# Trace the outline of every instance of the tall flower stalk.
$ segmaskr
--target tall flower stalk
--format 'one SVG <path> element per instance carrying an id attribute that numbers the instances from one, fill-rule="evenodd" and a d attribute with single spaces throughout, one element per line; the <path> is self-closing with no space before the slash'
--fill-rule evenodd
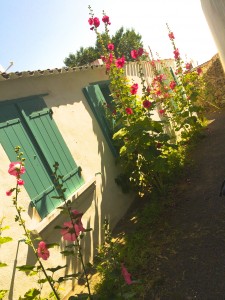
<path id="1" fill-rule="evenodd" d="M 17 212 L 15 219 L 23 229 L 25 237 L 26 237 L 25 241 L 28 246 L 31 247 L 40 267 L 40 269 L 43 273 L 46 279 L 49 284 L 52 291 L 56 299 L 58 300 L 60 299 L 51 279 L 48 275 L 39 257 L 43 255 L 39 253 L 40 248 L 36 249 L 34 245 L 31 233 L 26 227 L 26 223 L 22 216 L 23 208 L 19 205 L 18 201 L 18 197 L 21 190 L 20 191 L 20 186 L 24 185 L 24 181 L 20 176 L 26 172 L 26 170 L 24 166 L 25 158 L 21 157 L 23 156 L 23 152 L 20 152 L 20 148 L 18 145 L 15 149 L 15 151 L 17 155 L 17 160 L 19 161 L 11 163 L 9 167 L 9 174 L 16 177 L 16 187 L 11 189 L 5 193 L 7 196 L 11 196 L 14 191 L 15 191 L 15 196 L 13 196 L 13 204 Z"/>

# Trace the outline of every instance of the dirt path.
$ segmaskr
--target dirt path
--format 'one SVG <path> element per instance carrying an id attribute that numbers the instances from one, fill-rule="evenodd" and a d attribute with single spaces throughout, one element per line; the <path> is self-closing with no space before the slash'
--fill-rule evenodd
<path id="1" fill-rule="evenodd" d="M 159 274 L 163 274 L 163 283 L 158 285 L 156 289 L 154 299 L 169 299 L 173 300 L 177 299 L 220 300 L 225 299 L 225 197 L 219 197 L 220 186 L 225 177 L 225 111 L 220 111 L 207 116 L 213 121 L 206 131 L 206 137 L 198 142 L 197 148 L 193 151 L 192 156 L 195 165 L 187 172 L 186 180 L 178 185 L 175 197 L 178 202 L 178 206 L 170 210 L 165 219 L 166 226 L 163 233 L 168 236 L 175 235 L 174 245 L 167 245 L 158 263 L 157 268 Z"/>

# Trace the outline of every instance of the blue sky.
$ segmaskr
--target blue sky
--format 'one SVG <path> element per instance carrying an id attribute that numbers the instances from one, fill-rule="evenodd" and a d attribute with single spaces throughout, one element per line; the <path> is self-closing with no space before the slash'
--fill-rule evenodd
<path id="1" fill-rule="evenodd" d="M 88 5 L 90 4 L 97 17 L 102 18 L 102 9 L 109 15 L 111 22 L 110 31 L 112 34 L 122 26 L 126 28 L 133 28 L 142 35 L 145 48 L 151 47 L 153 53 L 158 52 L 161 58 L 168 58 L 173 57 L 172 49 L 167 33 L 166 23 L 168 23 L 174 33 L 176 39 L 176 43 L 184 59 L 193 59 L 200 64 L 211 58 L 217 51 L 207 24 L 201 9 L 200 0 L 139 0 L 137 1 L 129 0 L 28 0 L 1 0 L 0 5 L 1 16 L 0 37 L 1 42 L 0 49 L 0 63 L 5 69 L 9 66 L 9 62 L 13 60 L 14 64 L 10 71 L 19 71 L 34 70 L 60 67 L 64 66 L 63 61 L 68 54 L 76 52 L 81 46 L 93 46 L 95 42 L 95 33 L 89 29 L 89 25 L 87 21 L 89 17 Z M 99 30 L 104 30 L 102 25 Z"/>

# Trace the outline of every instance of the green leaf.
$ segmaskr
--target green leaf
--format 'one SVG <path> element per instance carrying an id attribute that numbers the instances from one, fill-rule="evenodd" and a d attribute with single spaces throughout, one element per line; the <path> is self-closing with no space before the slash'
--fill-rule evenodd
<path id="1" fill-rule="evenodd" d="M 67 280 L 71 280 L 75 278 L 78 278 L 81 274 L 79 271 L 78 273 L 70 274 L 66 275 L 62 277 L 59 277 L 58 282 L 66 281 Z"/>
<path id="2" fill-rule="evenodd" d="M 59 246 L 59 244 L 57 243 L 50 243 L 45 245 L 47 245 L 47 248 L 54 248 L 55 246 Z"/>
<path id="3" fill-rule="evenodd" d="M 0 237 L 0 245 L 8 242 L 12 241 L 12 238 L 10 237 Z"/>
<path id="4" fill-rule="evenodd" d="M 58 266 L 54 268 L 48 268 L 46 269 L 54 273 L 55 272 L 68 266 L 66 265 L 64 266 Z"/>
<path id="5" fill-rule="evenodd" d="M 75 300 L 79 299 L 84 300 L 89 300 L 90 298 L 89 299 L 89 294 L 85 293 L 86 294 L 79 294 L 72 296 L 70 296 L 68 300 Z"/>
<path id="6" fill-rule="evenodd" d="M 8 291 L 9 290 L 0 290 L 0 299 L 3 299 L 6 294 Z"/>
<path id="7" fill-rule="evenodd" d="M 21 266 L 17 266 L 16 268 L 20 271 L 29 272 L 29 271 L 33 271 L 35 268 L 35 266 L 33 265 L 25 265 Z"/>
<path id="8" fill-rule="evenodd" d="M 64 228 L 58 225 L 57 225 L 53 228 L 56 229 L 62 229 Z"/>
<path id="9" fill-rule="evenodd" d="M 36 299 L 34 298 L 40 294 L 40 291 L 34 288 L 32 289 L 31 289 L 25 293 L 23 298 L 21 297 L 19 297 L 19 300 L 29 300 Z"/>
<path id="10" fill-rule="evenodd" d="M 5 263 L 0 262 L 0 267 L 4 267 L 8 265 Z M 0 297 L 0 299 L 1 299 L 1 298 Z"/>
<path id="11" fill-rule="evenodd" d="M 74 251 L 70 251 L 66 250 L 65 251 L 61 251 L 60 253 L 66 256 L 73 255 L 75 254 Z"/>
<path id="12" fill-rule="evenodd" d="M 88 228 L 83 231 L 85 232 L 89 232 L 93 230 L 92 228 Z"/>

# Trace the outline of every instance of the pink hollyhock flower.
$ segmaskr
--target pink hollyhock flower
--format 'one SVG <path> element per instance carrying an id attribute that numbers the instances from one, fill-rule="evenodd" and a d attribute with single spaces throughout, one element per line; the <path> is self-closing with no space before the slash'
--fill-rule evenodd
<path id="1" fill-rule="evenodd" d="M 111 52 L 109 55 L 108 62 L 111 63 L 113 62 L 113 56 Z"/>
<path id="2" fill-rule="evenodd" d="M 188 71 L 189 70 L 192 68 L 192 64 L 190 63 L 186 63 L 185 67 Z"/>
<path id="3" fill-rule="evenodd" d="M 88 21 L 88 22 L 91 27 L 94 23 L 94 22 L 93 18 L 89 18 Z"/>
<path id="4" fill-rule="evenodd" d="M 121 267 L 122 275 L 123 276 L 125 281 L 128 285 L 132 284 L 131 275 L 125 267 L 124 264 L 121 264 L 122 269 Z"/>
<path id="5" fill-rule="evenodd" d="M 84 228 L 81 220 L 82 214 L 80 214 L 77 210 L 73 210 L 72 213 L 74 219 L 74 226 L 72 222 L 73 221 L 64 222 L 63 227 L 63 229 L 61 229 L 61 233 L 63 237 L 64 240 L 73 241 L 75 241 L 81 232 L 84 232 L 85 229 Z M 77 217 L 75 216 L 78 215 Z"/>
<path id="6" fill-rule="evenodd" d="M 105 15 L 104 15 L 102 19 L 103 22 L 109 25 L 111 25 L 110 20 L 109 22 L 109 17 Z"/>
<path id="7" fill-rule="evenodd" d="M 127 114 L 129 115 L 133 114 L 133 110 L 132 109 L 128 107 L 128 108 L 125 109 Z"/>
<path id="8" fill-rule="evenodd" d="M 108 50 L 113 51 L 114 49 L 114 44 L 110 43 L 109 43 L 107 47 L 108 47 Z"/>
<path id="9" fill-rule="evenodd" d="M 150 107 L 152 103 L 148 100 L 144 100 L 142 104 L 143 104 L 143 107 L 147 109 L 150 108 Z"/>
<path id="10" fill-rule="evenodd" d="M 143 48 L 139 48 L 138 51 L 138 56 L 142 56 L 144 51 Z"/>
<path id="11" fill-rule="evenodd" d="M 155 66 L 155 61 L 153 60 L 151 60 L 150 63 L 152 66 Z"/>
<path id="12" fill-rule="evenodd" d="M 138 58 L 138 54 L 137 50 L 131 50 L 131 56 L 133 59 L 137 59 Z"/>
<path id="13" fill-rule="evenodd" d="M 178 49 L 177 48 L 174 52 L 173 50 L 174 56 L 175 59 L 179 59 L 180 54 Z"/>
<path id="14" fill-rule="evenodd" d="M 173 90 L 176 86 L 176 82 L 175 81 L 171 81 L 170 84 L 170 88 Z"/>
<path id="15" fill-rule="evenodd" d="M 24 179 L 23 181 L 21 178 L 17 180 L 17 184 L 21 186 L 24 185 L 25 181 L 24 183 Z"/>
<path id="16" fill-rule="evenodd" d="M 150 86 L 149 85 L 146 90 L 149 95 L 151 90 Z"/>
<path id="17" fill-rule="evenodd" d="M 159 112 L 161 115 L 164 115 L 165 111 L 164 109 L 160 109 Z"/>
<path id="18" fill-rule="evenodd" d="M 11 162 L 9 166 L 8 174 L 9 173 L 11 175 L 18 177 L 20 174 L 24 174 L 26 170 L 24 166 L 20 163 L 22 162 Z"/>
<path id="19" fill-rule="evenodd" d="M 175 38 L 173 32 L 170 32 L 168 35 L 171 40 L 174 40 Z"/>
<path id="20" fill-rule="evenodd" d="M 38 257 L 42 258 L 43 260 L 47 260 L 49 258 L 50 254 L 50 253 L 45 242 L 44 241 L 40 241 L 42 242 L 39 242 L 37 250 Z"/>
<path id="21" fill-rule="evenodd" d="M 203 72 L 201 68 L 199 66 L 197 69 L 198 76 L 199 75 Z"/>
<path id="22" fill-rule="evenodd" d="M 122 68 L 124 66 L 125 62 L 125 57 L 124 56 L 122 57 L 117 59 L 116 62 L 116 67 L 118 68 Z"/>
<path id="23" fill-rule="evenodd" d="M 6 195 L 9 196 L 13 195 L 12 194 L 12 190 L 11 189 L 7 191 L 6 190 Z"/>
<path id="24" fill-rule="evenodd" d="M 155 94 L 158 96 L 162 95 L 161 94 L 161 91 L 160 90 L 156 90 Z"/>
<path id="25" fill-rule="evenodd" d="M 96 28 L 99 27 L 100 23 L 99 19 L 96 17 L 93 19 L 93 24 Z"/>
<path id="26" fill-rule="evenodd" d="M 133 95 L 137 94 L 138 86 L 138 84 L 136 83 L 132 85 L 130 89 L 131 94 Z"/>

